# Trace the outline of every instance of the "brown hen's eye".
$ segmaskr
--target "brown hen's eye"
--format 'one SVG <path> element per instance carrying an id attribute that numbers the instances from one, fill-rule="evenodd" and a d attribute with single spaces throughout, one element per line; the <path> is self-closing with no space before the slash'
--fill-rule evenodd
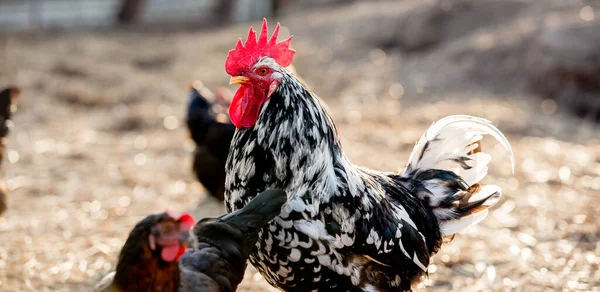
<path id="1" fill-rule="evenodd" d="M 264 75 L 266 75 L 268 71 L 266 68 L 262 68 L 258 70 L 259 74 Z"/>

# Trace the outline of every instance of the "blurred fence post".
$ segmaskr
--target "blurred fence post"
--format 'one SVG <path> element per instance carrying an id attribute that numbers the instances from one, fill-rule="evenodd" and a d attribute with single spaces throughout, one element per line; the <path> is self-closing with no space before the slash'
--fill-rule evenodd
<path id="1" fill-rule="evenodd" d="M 120 9 L 118 10 L 116 18 L 119 24 L 131 24 L 135 22 L 141 13 L 146 1 L 144 0 L 122 0 L 121 3 Z"/>

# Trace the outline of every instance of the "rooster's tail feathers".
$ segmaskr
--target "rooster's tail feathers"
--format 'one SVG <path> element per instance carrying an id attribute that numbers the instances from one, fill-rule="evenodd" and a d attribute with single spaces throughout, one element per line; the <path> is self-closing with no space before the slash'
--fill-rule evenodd
<path id="1" fill-rule="evenodd" d="M 475 117 L 462 115 L 457 115 L 444 118 L 436 122 L 428 129 L 415 146 L 403 176 L 415 181 L 416 193 L 418 197 L 426 202 L 432 209 L 438 220 L 443 235 L 449 236 L 476 224 L 485 218 L 490 207 L 497 203 L 501 195 L 500 187 L 493 185 L 483 186 L 478 183 L 487 175 L 488 169 L 487 165 L 491 160 L 491 156 L 481 151 L 481 139 L 486 133 L 492 136 L 510 152 L 510 157 L 514 172 L 514 157 L 510 144 L 502 133 L 487 120 Z"/>
<path id="2" fill-rule="evenodd" d="M 479 142 L 484 134 L 489 134 L 499 141 L 501 145 L 509 151 L 512 165 L 514 172 L 514 155 L 511 147 L 505 136 L 489 121 L 481 118 L 464 115 L 456 115 L 446 117 L 434 123 L 425 133 L 416 144 L 411 154 L 408 164 L 402 175 L 409 176 L 414 175 L 419 172 L 434 169 L 453 171 L 471 185 L 477 183 L 487 172 L 487 164 L 491 159 L 491 155 L 476 150 L 481 146 Z"/>
<path id="3" fill-rule="evenodd" d="M 451 211 L 452 215 L 444 220 L 440 220 L 440 230 L 443 236 L 449 236 L 457 233 L 467 228 L 477 224 L 487 216 L 489 208 L 497 203 L 501 196 L 501 189 L 495 185 L 482 186 L 478 184 L 474 187 L 466 191 L 460 191 L 455 194 L 450 208 L 435 208 L 439 210 L 445 209 Z"/>

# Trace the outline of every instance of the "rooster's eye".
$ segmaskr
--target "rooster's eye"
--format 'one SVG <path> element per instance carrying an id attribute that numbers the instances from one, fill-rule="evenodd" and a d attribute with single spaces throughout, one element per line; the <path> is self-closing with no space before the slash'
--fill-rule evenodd
<path id="1" fill-rule="evenodd" d="M 268 72 L 267 68 L 259 68 L 257 71 L 258 74 L 262 75 L 266 75 Z"/>

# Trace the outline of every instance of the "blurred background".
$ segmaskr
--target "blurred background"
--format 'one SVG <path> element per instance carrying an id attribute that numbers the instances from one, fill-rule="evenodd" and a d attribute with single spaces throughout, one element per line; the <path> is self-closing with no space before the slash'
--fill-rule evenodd
<path id="1" fill-rule="evenodd" d="M 0 0 L 0 87 L 19 86 L 22 91 L 1 170 L 10 195 L 8 210 L 0 219 L 0 291 L 86 291 L 114 266 L 119 251 L 133 225 L 147 214 L 163 211 L 165 207 L 192 212 L 197 218 L 224 213 L 223 204 L 211 197 L 191 172 L 193 143 L 188 137 L 185 120 L 190 80 L 199 80 L 211 90 L 227 85 L 229 78 L 224 70 L 225 55 L 252 25 L 259 26 L 261 18 L 267 16 L 272 30 L 277 20 L 283 24 L 281 39 L 292 32 L 296 72 L 328 103 L 343 139 L 344 149 L 353 162 L 379 170 L 393 171 L 403 168 L 414 143 L 433 121 L 450 114 L 468 114 L 491 119 L 507 136 L 517 156 L 515 174 L 511 175 L 507 153 L 492 142 L 484 145 L 495 157 L 487 181 L 501 185 L 505 196 L 485 221 L 443 247 L 434 260 L 426 286 L 435 291 L 600 291 L 600 127 L 600 1 L 566 0 L 402 0 L 398 1 L 288 0 L 176 0 Z M 239 291 L 267 291 L 272 288 L 250 267 Z"/>

